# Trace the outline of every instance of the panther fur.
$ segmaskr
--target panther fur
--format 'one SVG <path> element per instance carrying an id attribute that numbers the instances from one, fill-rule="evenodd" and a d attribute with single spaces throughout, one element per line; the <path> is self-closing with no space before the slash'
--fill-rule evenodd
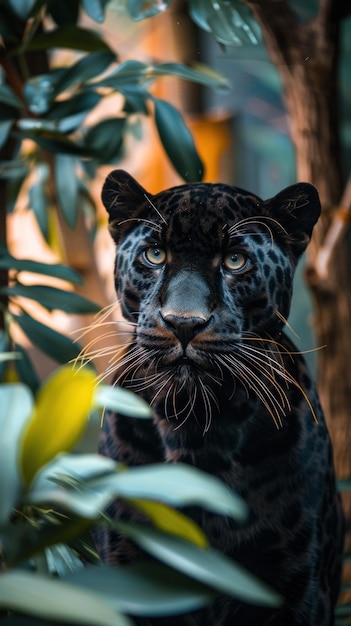
<path id="1" fill-rule="evenodd" d="M 109 214 L 110 232 L 116 244 L 115 287 L 125 320 L 131 324 L 132 340 L 117 369 L 116 382 L 140 394 L 153 408 L 153 421 L 121 418 L 115 412 L 106 413 L 100 440 L 100 453 L 131 466 L 156 462 L 187 463 L 218 477 L 247 502 L 251 513 L 245 525 L 201 510 L 189 511 L 206 533 L 212 546 L 239 562 L 279 592 L 284 599 L 282 607 L 275 609 L 252 606 L 233 598 L 219 597 L 210 608 L 174 618 L 136 619 L 137 624 L 192 626 L 266 626 L 331 626 L 334 622 L 334 610 L 339 588 L 342 546 L 342 516 L 335 484 L 331 445 L 316 390 L 304 361 L 283 330 L 290 308 L 293 278 L 297 262 L 307 245 L 320 212 L 319 196 L 314 186 L 299 182 L 265 201 L 242 189 L 223 184 L 196 183 L 178 186 L 154 195 L 148 194 L 128 173 L 117 169 L 107 177 L 101 197 Z M 127 562 L 137 557 L 137 552 L 124 536 L 101 530 L 96 533 L 98 550 L 106 563 Z M 122 502 L 116 501 L 108 513 L 121 518 L 132 514 Z"/>

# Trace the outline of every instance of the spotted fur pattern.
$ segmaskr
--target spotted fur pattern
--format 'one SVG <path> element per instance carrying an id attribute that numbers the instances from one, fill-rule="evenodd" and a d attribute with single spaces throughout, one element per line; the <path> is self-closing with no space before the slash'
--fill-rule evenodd
<path id="1" fill-rule="evenodd" d="M 339 587 L 342 532 L 340 505 L 336 490 L 330 441 L 314 385 L 303 359 L 283 331 L 290 307 L 295 266 L 309 241 L 321 208 L 315 187 L 302 183 L 289 187 L 267 202 L 244 190 L 221 184 L 192 184 L 179 186 L 155 195 L 148 194 L 127 172 L 113 171 L 107 179 L 101 195 L 110 217 L 110 231 L 117 245 L 115 284 L 124 317 L 131 326 L 132 339 L 126 352 L 115 360 L 117 383 L 135 391 L 153 405 L 153 421 L 121 418 L 113 412 L 106 415 L 101 436 L 100 453 L 130 465 L 158 462 L 187 463 L 218 477 L 247 502 L 250 512 L 247 522 L 240 526 L 232 520 L 195 509 L 189 511 L 206 533 L 212 545 L 249 569 L 283 595 L 284 603 L 278 610 L 250 605 L 229 597 L 219 597 L 210 608 L 185 616 L 141 621 L 136 623 L 182 626 L 255 626 L 269 625 L 329 626 L 334 623 L 333 614 Z M 108 562 L 129 562 L 138 554 L 126 539 L 111 532 L 98 532 L 96 541 L 103 559 Z M 109 511 L 113 516 L 129 518 L 131 512 L 120 502 L 115 502 Z"/>

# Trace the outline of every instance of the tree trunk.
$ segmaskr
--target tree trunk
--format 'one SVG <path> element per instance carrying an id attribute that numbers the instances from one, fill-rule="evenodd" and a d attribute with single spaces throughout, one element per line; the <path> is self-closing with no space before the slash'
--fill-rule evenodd
<path id="1" fill-rule="evenodd" d="M 339 240 L 337 248 L 329 259 L 328 272 L 322 276 L 318 270 L 318 256 L 326 240 L 326 236 L 335 217 L 342 196 L 342 174 L 339 137 L 338 90 L 339 20 L 336 5 L 332 0 L 321 0 L 319 15 L 308 23 L 302 24 L 284 1 L 268 0 L 246 0 L 262 29 L 267 50 L 272 62 L 276 65 L 282 79 L 285 102 L 291 125 L 291 134 L 296 152 L 297 179 L 315 184 L 319 191 L 323 210 L 322 217 L 315 230 L 312 242 L 309 248 L 306 276 L 313 295 L 314 305 L 314 326 L 318 346 L 325 346 L 318 354 L 318 384 L 321 401 L 326 415 L 333 443 L 336 471 L 339 478 L 351 477 L 351 422 L 350 418 L 351 376 L 350 360 L 351 350 L 351 291 L 350 286 L 351 264 L 350 243 L 346 234 Z M 347 493 L 343 495 L 347 527 L 346 547 L 351 547 L 351 494 Z"/>

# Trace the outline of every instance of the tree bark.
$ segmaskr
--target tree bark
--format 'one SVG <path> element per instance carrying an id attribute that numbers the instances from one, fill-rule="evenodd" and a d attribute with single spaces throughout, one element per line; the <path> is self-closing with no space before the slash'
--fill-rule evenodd
<path id="1" fill-rule="evenodd" d="M 306 23 L 300 22 L 285 0 L 245 0 L 261 27 L 268 54 L 280 73 L 282 81 L 286 108 L 290 118 L 291 134 L 296 153 L 297 179 L 315 184 L 319 191 L 323 210 L 321 219 L 316 227 L 308 253 L 306 277 L 313 295 L 314 305 L 314 324 L 317 346 L 327 346 L 318 352 L 317 379 L 321 401 L 326 415 L 333 443 L 336 470 L 338 478 L 349 478 L 351 474 L 351 422 L 350 418 L 351 378 L 350 358 L 351 352 L 351 291 L 350 286 L 351 258 L 348 228 L 344 229 L 336 250 L 330 257 L 326 274 L 319 275 L 317 260 L 339 206 L 343 187 L 340 142 L 340 132 L 337 78 L 338 74 L 340 14 L 337 1 L 321 0 L 318 15 Z M 343 495 L 347 529 L 346 548 L 351 547 L 351 494 L 347 493 Z"/>

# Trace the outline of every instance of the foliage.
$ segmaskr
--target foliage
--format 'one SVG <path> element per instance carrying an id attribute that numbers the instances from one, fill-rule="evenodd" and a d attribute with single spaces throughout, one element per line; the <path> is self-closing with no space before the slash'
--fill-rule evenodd
<path id="1" fill-rule="evenodd" d="M 79 18 L 81 10 L 98 23 L 103 22 L 106 0 L 63 0 L 59 2 L 39 0 L 0 0 L 0 33 L 2 40 L 0 47 L 0 183 L 0 343 L 3 350 L 15 350 L 18 358 L 12 363 L 18 377 L 35 392 L 39 384 L 28 355 L 15 342 L 13 332 L 17 324 L 37 347 L 59 363 L 64 363 L 80 354 L 79 346 L 33 317 L 27 306 L 28 300 L 34 300 L 48 311 L 62 310 L 68 313 L 94 313 L 98 306 L 71 291 L 81 281 L 74 272 L 62 266 L 15 259 L 7 251 L 5 212 L 14 210 L 20 190 L 26 185 L 28 189 L 28 206 L 34 213 L 44 237 L 50 242 L 52 235 L 53 212 L 60 211 L 71 230 L 76 228 L 79 214 L 87 210 L 94 215 L 95 208 L 87 184 L 101 164 L 117 163 L 123 155 L 126 136 L 133 131 L 136 116 L 153 115 L 160 138 L 176 170 L 187 180 L 200 180 L 204 169 L 192 138 L 180 114 L 173 105 L 157 98 L 148 90 L 152 82 L 159 77 L 172 75 L 216 87 L 226 86 L 226 80 L 201 68 L 194 69 L 177 63 L 163 63 L 151 65 L 131 60 L 119 64 L 117 56 L 96 30 L 80 26 Z M 121 104 L 116 106 L 115 115 L 88 124 L 87 119 L 101 103 L 117 93 L 121 96 Z M 42 284 L 26 285 L 21 278 L 24 270 L 69 281 L 72 286 L 49 287 Z M 4 376 L 5 362 L 0 373 Z"/>
<path id="2" fill-rule="evenodd" d="M 192 18 L 197 25 L 204 30 L 211 33 L 219 43 L 232 46 L 247 44 L 257 44 L 260 39 L 260 31 L 256 21 L 252 17 L 251 12 L 245 4 L 240 0 L 216 0 L 216 2 L 209 0 L 188 0 L 189 12 Z M 172 0 L 166 0 L 161 3 L 156 1 L 152 2 L 148 0 L 127 0 L 127 8 L 131 18 L 137 21 L 154 16 L 163 11 L 171 5 Z"/>
<path id="3" fill-rule="evenodd" d="M 35 402 L 29 389 L 21 383 L 0 385 L 0 494 L 2 505 L 0 516 L 0 554 L 3 572 L 0 576 L 0 608 L 62 623 L 99 624 L 130 624 L 124 614 L 160 615 L 195 610 L 204 606 L 220 591 L 258 604 L 277 605 L 280 597 L 236 564 L 210 548 L 203 532 L 195 523 L 173 508 L 195 504 L 218 514 L 226 515 L 242 522 L 246 514 L 245 505 L 217 480 L 193 468 L 181 465 L 156 466 L 128 469 L 109 459 L 95 455 L 74 455 L 68 453 L 80 436 L 88 413 L 94 408 L 107 405 L 120 413 L 143 419 L 150 417 L 150 408 L 130 392 L 95 384 L 95 374 L 90 368 L 74 370 L 71 366 L 64 366 L 41 386 Z M 122 567 L 92 566 L 82 569 L 78 554 L 90 560 L 92 553 L 85 541 L 86 532 L 95 524 L 102 524 L 124 533 L 158 562 L 150 561 Z M 116 495 L 144 512 L 150 523 L 123 522 L 110 519 L 102 512 Z M 26 571 L 30 563 L 33 571 Z M 51 577 L 59 573 L 60 579 Z"/>

